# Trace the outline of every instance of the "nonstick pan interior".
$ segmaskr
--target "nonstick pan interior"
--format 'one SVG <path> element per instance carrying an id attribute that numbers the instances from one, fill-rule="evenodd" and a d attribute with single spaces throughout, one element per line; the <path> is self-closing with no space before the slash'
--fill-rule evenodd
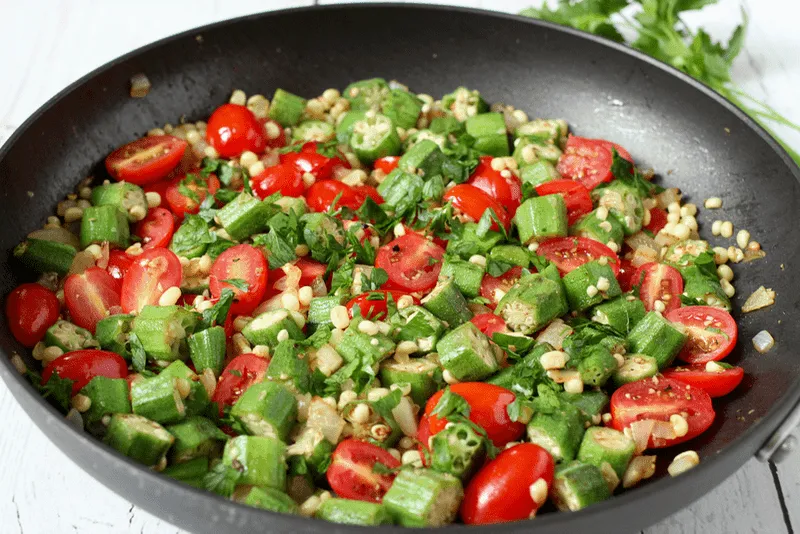
<path id="1" fill-rule="evenodd" d="M 8 262 L 10 251 L 29 231 L 40 226 L 59 200 L 88 174 L 103 179 L 102 160 L 112 149 L 163 123 L 203 119 L 236 88 L 269 95 L 278 86 L 307 97 L 372 75 L 398 79 L 416 91 L 439 96 L 460 85 L 479 89 L 489 102 L 506 101 L 534 117 L 566 119 L 576 134 L 608 138 L 626 147 L 641 166 L 657 169 L 662 184 L 681 187 L 698 206 L 709 196 L 722 196 L 725 208 L 718 212 L 702 210 L 698 218 L 707 237 L 712 219 L 725 218 L 750 231 L 768 253 L 766 259 L 736 266 L 736 308 L 761 284 L 778 291 L 776 306 L 740 318 L 740 346 L 728 361 L 746 368 L 746 382 L 731 396 L 715 404 L 719 413 L 713 429 L 690 444 L 704 459 L 700 467 L 678 479 L 658 481 L 580 513 L 544 515 L 531 524 L 521 523 L 490 529 L 496 531 L 562 532 L 563 528 L 627 531 L 655 522 L 710 489 L 749 458 L 798 399 L 798 369 L 792 347 L 800 345 L 800 335 L 790 322 L 796 315 L 798 290 L 790 274 L 797 265 L 799 191 L 796 168 L 753 123 L 710 91 L 684 76 L 613 44 L 526 19 L 465 9 L 369 5 L 290 10 L 229 21 L 171 38 L 130 54 L 80 80 L 41 109 L 9 140 L 0 158 L 3 206 L 0 236 L 0 295 L 30 277 Z M 0 372 L 34 421 L 78 463 L 115 491 L 170 521 L 200 532 L 256 532 L 264 529 L 300 532 L 348 532 L 354 529 L 286 517 L 237 506 L 149 473 L 74 431 L 2 360 Z M 136 72 L 146 72 L 154 87 L 145 99 L 128 98 L 129 77 Z M 761 329 L 769 329 L 778 343 L 766 356 L 755 352 L 749 340 Z M 7 355 L 26 352 L 13 341 L 4 318 L 0 319 L 0 346 Z"/>

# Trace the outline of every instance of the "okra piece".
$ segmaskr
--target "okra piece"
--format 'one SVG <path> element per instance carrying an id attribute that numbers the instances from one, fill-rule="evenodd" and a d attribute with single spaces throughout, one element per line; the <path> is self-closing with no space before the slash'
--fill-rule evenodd
<path id="1" fill-rule="evenodd" d="M 516 138 L 523 138 L 542 143 L 554 145 L 563 149 L 566 143 L 568 132 L 568 126 L 565 120 L 559 119 L 535 119 L 517 127 L 514 133 Z"/>
<path id="2" fill-rule="evenodd" d="M 608 349 L 600 344 L 586 349 L 581 353 L 582 359 L 578 365 L 578 369 L 582 382 L 591 386 L 603 387 L 616 371 L 618 366 L 616 360 Z"/>
<path id="3" fill-rule="evenodd" d="M 458 289 L 453 278 L 440 278 L 438 283 L 430 293 L 422 299 L 421 304 L 435 315 L 451 328 L 462 324 L 469 321 L 473 316 L 464 297 Z"/>
<path id="4" fill-rule="evenodd" d="M 431 449 L 430 466 L 433 470 L 450 474 L 464 481 L 470 478 L 482 464 L 485 456 L 485 446 L 482 438 L 469 426 L 463 423 L 454 423 L 431 438 Z"/>
<path id="5" fill-rule="evenodd" d="M 600 324 L 608 325 L 612 327 L 616 330 L 626 335 L 631 331 L 636 324 L 644 318 L 646 311 L 641 300 L 630 294 L 624 294 L 614 299 L 597 305 L 592 311 L 592 320 Z"/>
<path id="6" fill-rule="evenodd" d="M 587 429 L 584 435 L 578 454 L 579 461 L 601 468 L 604 463 L 608 463 L 621 480 L 629 463 L 635 452 L 635 442 L 621 431 L 605 427 L 595 426 Z"/>
<path id="7" fill-rule="evenodd" d="M 55 346 L 60 348 L 63 352 L 67 352 L 100 346 L 99 342 L 92 337 L 92 333 L 67 321 L 59 319 L 51 327 L 47 329 L 44 339 L 44 343 L 48 346 Z"/>
<path id="8" fill-rule="evenodd" d="M 239 483 L 272 488 L 285 491 L 287 471 L 286 458 L 286 445 L 278 439 L 264 436 L 237 436 L 226 443 L 222 458 L 223 463 L 237 470 L 242 474 Z"/>
<path id="9" fill-rule="evenodd" d="M 447 255 L 444 259 L 440 273 L 440 277 L 447 277 L 452 278 L 459 291 L 466 297 L 472 298 L 478 296 L 483 277 L 485 273 L 485 267 L 475 263 L 464 260 L 456 256 Z"/>
<path id="10" fill-rule="evenodd" d="M 381 103 L 381 109 L 382 113 L 392 120 L 395 126 L 402 128 L 407 130 L 416 126 L 419 115 L 422 109 L 422 102 L 417 96 L 402 89 L 392 89 Z"/>
<path id="11" fill-rule="evenodd" d="M 290 431 L 297 420 L 298 403 L 294 395 L 285 385 L 275 382 L 267 381 L 252 385 L 241 395 L 231 410 L 231 415 L 248 434 L 258 436 L 269 436 L 285 441 Z"/>
<path id="12" fill-rule="evenodd" d="M 216 377 L 220 375 L 226 355 L 226 336 L 224 328 L 220 326 L 214 326 L 193 334 L 188 338 L 187 342 L 189 350 L 189 355 L 197 373 L 202 374 L 205 369 L 211 369 Z"/>
<path id="13" fill-rule="evenodd" d="M 442 150 L 446 149 L 450 142 L 447 136 L 441 133 L 435 133 L 429 129 L 423 129 L 410 133 L 404 141 L 404 151 L 408 151 L 418 143 L 425 141 L 430 141 L 437 145 Z M 445 158 L 442 163 L 443 167 L 447 165 L 453 165 L 449 158 Z"/>
<path id="14" fill-rule="evenodd" d="M 625 235 L 623 226 L 616 217 L 608 216 L 604 219 L 598 218 L 598 210 L 595 210 L 578 220 L 569 230 L 570 235 L 590 238 L 604 244 L 613 242 L 619 247 L 621 246 Z"/>
<path id="15" fill-rule="evenodd" d="M 355 123 L 349 142 L 351 147 L 360 161 L 365 164 L 370 164 L 382 157 L 399 155 L 402 148 L 402 142 L 391 119 L 381 114 L 366 114 L 364 119 Z"/>
<path id="16" fill-rule="evenodd" d="M 414 358 L 407 362 L 403 362 L 392 359 L 382 362 L 379 377 L 383 386 L 388 387 L 394 384 L 408 384 L 411 388 L 410 397 L 419 406 L 424 406 L 428 399 L 442 387 L 443 383 L 440 367 L 437 362 L 429 358 Z"/>
<path id="17" fill-rule="evenodd" d="M 664 256 L 662 261 L 673 265 L 680 270 L 683 267 L 692 266 L 699 255 L 709 251 L 710 246 L 708 242 L 701 240 L 686 239 L 677 242 L 671 245 Z"/>
<path id="18" fill-rule="evenodd" d="M 548 278 L 541 274 L 537 273 L 522 277 L 502 298 L 497 305 L 496 313 L 502 317 L 511 330 L 525 334 L 531 334 L 543 327 L 552 320 L 565 314 L 568 310 L 567 302 L 562 283 Z"/>
<path id="19" fill-rule="evenodd" d="M 451 93 L 444 95 L 441 102 L 443 108 L 452 112 L 454 118 L 462 122 L 469 118 L 489 111 L 489 106 L 477 90 L 471 90 L 463 86 L 456 89 Z"/>
<path id="20" fill-rule="evenodd" d="M 284 196 L 275 200 L 275 204 L 280 207 L 283 214 L 288 215 L 293 211 L 299 218 L 309 212 L 308 205 L 304 197 L 294 197 Z"/>
<path id="21" fill-rule="evenodd" d="M 563 196 L 558 194 L 529 198 L 519 206 L 513 220 L 518 230 L 521 242 L 525 244 L 551 237 L 566 236 L 568 231 L 567 218 L 567 210 Z"/>
<path id="22" fill-rule="evenodd" d="M 574 311 L 583 311 L 608 299 L 621 295 L 621 289 L 610 266 L 597 260 L 593 260 L 582 265 L 566 274 L 562 279 L 570 309 Z"/>
<path id="23" fill-rule="evenodd" d="M 481 381 L 498 371 L 498 350 L 501 354 L 503 350 L 493 344 L 473 323 L 467 322 L 450 331 L 435 345 L 442 366 L 455 378 L 460 381 Z"/>
<path id="24" fill-rule="evenodd" d="M 660 371 L 671 365 L 675 357 L 683 346 L 687 338 L 686 334 L 679 330 L 659 313 L 650 311 L 634 328 L 629 334 L 627 338 L 631 348 L 631 352 L 645 354 L 656 359 Z"/>
<path id="25" fill-rule="evenodd" d="M 178 360 L 173 362 L 168 366 L 162 370 L 158 376 L 166 379 L 170 377 L 185 380 L 189 385 L 189 394 L 184 399 L 185 412 L 187 416 L 199 415 L 205 412 L 209 402 L 209 397 L 206 389 L 200 381 L 196 373 L 191 370 L 183 361 Z"/>
<path id="26" fill-rule="evenodd" d="M 335 348 L 345 361 L 350 362 L 359 358 L 364 362 L 371 362 L 377 372 L 377 365 L 382 361 L 389 357 L 394 352 L 395 344 L 389 337 L 381 333 L 370 335 L 361 332 L 358 328 L 359 321 L 354 320 L 346 330 L 340 341 Z"/>
<path id="27" fill-rule="evenodd" d="M 383 504 L 397 525 L 412 527 L 437 527 L 452 523 L 455 519 L 463 497 L 463 488 L 460 480 L 452 475 L 425 469 L 401 470 L 383 499 Z"/>
<path id="28" fill-rule="evenodd" d="M 624 362 L 622 366 L 617 369 L 612 378 L 615 385 L 618 387 L 628 383 L 634 382 L 655 376 L 659 370 L 658 361 L 654 357 L 643 354 L 626 354 L 624 357 Z"/>
<path id="29" fill-rule="evenodd" d="M 125 214 L 129 222 L 133 223 L 144 219 L 147 213 L 148 207 L 144 192 L 141 187 L 127 182 L 118 182 L 100 185 L 92 189 L 91 202 L 94 206 L 113 206 L 117 208 Z"/>
<path id="30" fill-rule="evenodd" d="M 273 213 L 271 205 L 245 192 L 244 191 L 217 212 L 216 219 L 233 240 L 241 241 L 266 229 L 267 222 Z"/>
<path id="31" fill-rule="evenodd" d="M 520 178 L 523 183 L 527 183 L 534 187 L 555 180 L 560 179 L 560 176 L 551 162 L 541 160 L 531 165 L 524 165 L 520 170 Z"/>
<path id="32" fill-rule="evenodd" d="M 385 80 L 381 78 L 374 78 L 354 82 L 348 85 L 342 93 L 342 96 L 349 101 L 351 110 L 377 110 L 388 96 L 390 92 L 389 86 Z"/>
<path id="33" fill-rule="evenodd" d="M 269 310 L 259 315 L 249 323 L 245 327 L 241 332 L 252 345 L 267 345 L 274 348 L 279 342 L 278 337 L 281 332 L 285 330 L 289 339 L 296 340 L 304 340 L 305 336 L 294 317 L 293 313 L 285 309 Z"/>
<path id="34" fill-rule="evenodd" d="M 95 376 L 89 383 L 80 390 L 80 394 L 89 398 L 91 402 L 89 410 L 82 414 L 88 427 L 98 422 L 106 415 L 118 413 L 123 414 L 131 414 L 131 403 L 129 397 L 129 387 L 127 381 L 121 378 L 109 378 L 102 376 Z"/>
<path id="35" fill-rule="evenodd" d="M 576 511 L 610 498 L 611 494 L 608 485 L 599 468 L 594 465 L 578 462 L 558 468 L 555 473 L 553 485 L 550 495 L 554 503 L 560 511 Z"/>
<path id="36" fill-rule="evenodd" d="M 333 140 L 336 134 L 332 125 L 324 121 L 316 120 L 306 120 L 297 125 L 292 131 L 292 140 L 299 143 L 312 142 L 327 142 Z"/>
<path id="37" fill-rule="evenodd" d="M 461 232 L 458 236 L 454 236 L 448 241 L 447 252 L 459 256 L 466 261 L 473 255 L 481 255 L 486 256 L 492 248 L 504 240 L 503 236 L 499 232 L 489 231 L 482 236 L 477 236 L 477 223 L 466 223 L 461 227 Z"/>
<path id="38" fill-rule="evenodd" d="M 554 165 L 557 164 L 562 152 L 558 146 L 548 143 L 525 138 L 519 138 L 514 141 L 514 149 L 512 156 L 516 161 L 519 167 L 523 167 L 541 161 L 546 161 Z"/>
<path id="39" fill-rule="evenodd" d="M 268 114 L 270 118 L 276 121 L 285 127 L 289 126 L 293 126 L 298 123 L 305 109 L 306 103 L 306 99 L 279 88 L 275 92 L 270 104 Z"/>
<path id="40" fill-rule="evenodd" d="M 443 323 L 429 311 L 423 307 L 414 305 L 400 310 L 391 317 L 392 333 L 395 341 L 412 341 L 416 343 L 420 352 L 427 353 L 432 351 L 446 329 Z"/>
<path id="41" fill-rule="evenodd" d="M 587 422 L 596 424 L 609 402 L 609 398 L 607 394 L 599 390 L 588 390 L 581 393 L 573 393 L 561 392 L 560 395 L 563 400 L 576 407 L 580 412 L 585 426 Z"/>
<path id="42" fill-rule="evenodd" d="M 115 206 L 111 205 L 93 206 L 84 209 L 81 224 L 80 238 L 82 248 L 87 248 L 90 244 L 107 242 L 113 247 L 128 248 L 130 239 L 130 230 L 127 216 Z"/>
<path id="43" fill-rule="evenodd" d="M 607 207 L 609 215 L 615 217 L 622 224 L 625 235 L 632 235 L 641 230 L 644 214 L 642 199 L 637 189 L 619 180 L 615 180 L 603 188 L 597 188 L 592 191 L 592 197 L 597 203 L 598 207 Z"/>
<path id="44" fill-rule="evenodd" d="M 580 410 L 573 405 L 562 402 L 557 410 L 550 413 L 536 412 L 527 427 L 527 434 L 530 441 L 544 448 L 552 455 L 554 460 L 562 462 L 568 462 L 575 459 L 585 430 L 584 424 Z"/>
<path id="45" fill-rule="evenodd" d="M 299 508 L 296 502 L 290 496 L 283 492 L 273 488 L 256 486 L 250 488 L 240 502 L 250 506 L 274 512 L 288 514 L 295 514 L 299 513 Z"/>
<path id="46" fill-rule="evenodd" d="M 137 336 L 149 359 L 154 360 L 172 361 L 188 355 L 186 338 L 193 330 L 197 322 L 197 315 L 193 312 L 176 305 L 166 306 L 146 305 L 131 323 L 131 332 Z"/>
<path id="47" fill-rule="evenodd" d="M 111 419 L 103 442 L 125 455 L 138 462 L 148 466 L 156 465 L 164 456 L 174 441 L 174 437 L 158 423 L 141 416 L 133 414 L 113 414 Z"/>
<path id="48" fill-rule="evenodd" d="M 423 179 L 419 176 L 397 168 L 390 172 L 378 187 L 378 191 L 384 199 L 384 203 L 385 209 L 400 213 L 404 213 L 410 208 L 417 205 L 422 198 L 424 183 Z"/>
<path id="49" fill-rule="evenodd" d="M 491 113 L 483 113 L 467 118 L 465 125 L 467 134 L 474 138 L 473 148 L 482 154 L 486 154 L 496 157 L 505 157 L 509 155 L 509 147 L 504 118 L 501 113 L 489 112 Z"/>
<path id="50" fill-rule="evenodd" d="M 127 345 L 128 341 L 128 336 L 130 332 L 134 316 L 127 314 L 117 314 L 101 319 L 96 326 L 96 337 L 99 344 L 102 349 L 114 352 L 129 360 L 131 357 L 130 351 Z"/>
<path id="51" fill-rule="evenodd" d="M 530 252 L 525 248 L 513 245 L 500 245 L 495 247 L 490 251 L 487 260 L 519 266 L 526 268 L 530 265 Z"/>
<path id="52" fill-rule="evenodd" d="M 339 295 L 330 295 L 322 297 L 313 297 L 309 304 L 307 320 L 308 324 L 312 331 L 322 326 L 327 326 L 332 325 L 330 313 L 333 308 L 343 303 L 343 297 Z"/>
<path id="53" fill-rule="evenodd" d="M 164 475 L 196 488 L 204 488 L 204 484 L 203 480 L 209 470 L 209 461 L 207 457 L 199 457 L 183 463 L 170 465 L 160 473 Z"/>
<path id="54" fill-rule="evenodd" d="M 219 429 L 215 423 L 205 417 L 193 416 L 177 424 L 165 427 L 175 439 L 174 443 L 169 453 L 170 463 L 184 463 L 201 457 L 212 458 L 219 456 L 225 443 L 228 439 L 227 435 Z"/>
<path id="55" fill-rule="evenodd" d="M 398 161 L 398 168 L 405 172 L 418 175 L 424 178 L 429 178 L 433 176 L 441 174 L 442 168 L 442 164 L 446 157 L 435 142 L 428 140 L 422 140 L 413 145 Z"/>
<path id="56" fill-rule="evenodd" d="M 323 502 L 318 509 L 315 515 L 316 518 L 321 519 L 335 523 L 365 526 L 390 525 L 394 522 L 384 506 L 381 504 L 357 500 L 338 498 L 332 498 Z"/>
<path id="57" fill-rule="evenodd" d="M 159 423 L 168 424 L 178 422 L 186 416 L 186 408 L 176 384 L 177 380 L 174 376 L 158 375 L 154 377 L 136 380 L 130 386 L 131 403 L 133 413 L 147 418 Z"/>
<path id="58" fill-rule="evenodd" d="M 294 442 L 286 449 L 290 460 L 296 456 L 302 456 L 306 466 L 311 470 L 311 474 L 313 478 L 318 479 L 323 478 L 335 446 L 324 435 L 321 431 L 315 428 L 305 427 Z"/>
<path id="59" fill-rule="evenodd" d="M 337 141 L 341 144 L 348 144 L 355 123 L 364 119 L 367 110 L 351 110 L 344 114 L 339 121 L 336 127 L 336 135 Z"/>
<path id="60" fill-rule="evenodd" d="M 14 248 L 13 254 L 26 268 L 38 273 L 55 272 L 62 276 L 67 274 L 78 251 L 73 246 L 53 241 L 34 239 L 27 239 Z"/>

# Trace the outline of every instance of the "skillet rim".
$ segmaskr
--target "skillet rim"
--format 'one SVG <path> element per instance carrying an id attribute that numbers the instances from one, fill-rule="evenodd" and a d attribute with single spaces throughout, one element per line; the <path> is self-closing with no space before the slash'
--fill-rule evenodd
<path id="1" fill-rule="evenodd" d="M 70 93 L 102 73 L 143 53 L 189 36 L 220 27 L 258 19 L 279 18 L 287 14 L 301 12 L 323 12 L 331 10 L 395 9 L 425 11 L 446 11 L 520 22 L 562 33 L 629 55 L 682 81 L 722 106 L 748 128 L 758 134 L 789 169 L 800 184 L 800 169 L 780 144 L 761 126 L 731 102 L 705 84 L 669 65 L 627 46 L 584 31 L 528 17 L 476 8 L 444 5 L 380 2 L 305 6 L 262 12 L 226 19 L 186 30 L 139 47 L 96 68 L 68 85 L 44 103 L 19 126 L 0 148 L 0 161 L 4 158 L 24 132 L 48 110 Z M 306 518 L 267 511 L 243 505 L 209 492 L 185 485 L 157 473 L 121 455 L 100 441 L 76 429 L 36 391 L 30 383 L 13 368 L 8 357 L 0 365 L 0 374 L 15 399 L 34 423 L 50 441 L 66 454 L 44 427 L 57 420 L 59 431 L 84 447 L 93 447 L 105 462 L 111 462 L 127 469 L 132 476 L 143 477 L 138 484 L 159 485 L 161 494 L 188 492 L 197 498 L 243 514 L 254 514 L 264 519 L 272 518 L 282 522 L 284 526 L 303 531 L 315 530 L 315 525 L 337 532 L 352 532 L 354 527 L 320 522 L 311 522 Z M 663 477 L 633 491 L 626 492 L 578 512 L 545 514 L 537 519 L 535 524 L 544 527 L 562 522 L 568 526 L 571 517 L 587 520 L 593 516 L 604 517 L 617 508 L 629 508 L 637 502 L 650 498 L 655 494 L 677 493 L 679 488 L 689 488 L 704 477 L 715 478 L 712 474 L 724 469 L 726 477 L 736 472 L 723 465 L 736 455 L 743 461 L 752 457 L 798 406 L 800 400 L 800 376 L 779 403 L 774 404 L 764 416 L 717 453 L 703 460 L 699 466 L 679 478 Z M 500 525 L 488 525 L 486 532 L 512 533 L 531 526 L 530 520 Z M 89 470 L 78 464 L 89 475 L 115 493 L 115 489 L 100 480 Z M 462 530 L 469 527 L 476 532 L 482 528 L 456 524 L 447 528 Z M 399 532 L 403 527 L 379 527 Z M 29 403 L 23 404 L 20 397 L 24 395 Z M 156 507 L 142 506 L 149 511 Z M 70 461 L 79 463 L 69 454 Z M 432 528 L 420 529 L 433 532 Z"/>

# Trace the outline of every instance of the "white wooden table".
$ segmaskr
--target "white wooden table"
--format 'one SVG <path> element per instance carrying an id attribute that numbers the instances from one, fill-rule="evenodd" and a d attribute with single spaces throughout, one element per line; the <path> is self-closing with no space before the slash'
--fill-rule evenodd
<path id="1" fill-rule="evenodd" d="M 306 0 L 170 0 L 102 1 L 76 0 L 45 0 L 24 2 L 0 1 L 3 25 L 0 41 L 0 144 L 5 140 L 24 119 L 60 89 L 96 67 L 136 47 L 191 27 L 264 10 L 334 2 Z M 0 534 L 20 534 L 140 532 L 150 534 L 183 533 L 181 529 L 160 520 L 116 496 L 77 467 L 34 426 L 0 382 Z M 800 34 L 796 28 L 800 7 L 798 0 L 721 0 L 720 4 L 687 18 L 691 25 L 701 24 L 717 36 L 725 36 L 740 18 L 739 5 L 749 13 L 751 22 L 746 48 L 734 67 L 734 76 L 744 89 L 800 123 L 800 59 Z M 721 486 L 691 506 L 645 531 L 649 534 L 684 533 L 790 533 L 800 525 L 800 453 L 796 453 L 779 467 L 750 461 Z M 515 12 L 531 4 L 530 0 L 447 0 L 441 3 Z M 800 133 L 777 129 L 796 149 L 800 149 Z"/>

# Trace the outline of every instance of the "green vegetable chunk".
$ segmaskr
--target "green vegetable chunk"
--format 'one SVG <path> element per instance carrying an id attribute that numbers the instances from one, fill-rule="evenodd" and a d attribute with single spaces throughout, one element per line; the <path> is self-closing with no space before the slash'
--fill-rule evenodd
<path id="1" fill-rule="evenodd" d="M 250 195 L 250 194 L 243 192 L 218 211 L 216 218 L 231 238 L 237 241 L 241 241 L 266 229 L 268 220 L 273 214 L 273 209 L 270 204 Z"/>
<path id="2" fill-rule="evenodd" d="M 82 414 L 88 427 L 101 421 L 104 416 L 111 414 L 126 414 L 131 413 L 131 403 L 129 399 L 129 387 L 127 381 L 121 378 L 109 378 L 101 376 L 95 376 L 79 393 L 91 399 L 90 408 Z"/>
<path id="3" fill-rule="evenodd" d="M 276 489 L 267 487 L 251 487 L 241 501 L 250 506 L 274 512 L 289 514 L 295 514 L 299 513 L 299 507 L 291 497 L 285 493 Z"/>
<path id="4" fill-rule="evenodd" d="M 15 247 L 13 253 L 14 257 L 20 261 L 24 267 L 38 273 L 56 272 L 60 275 L 67 275 L 77 251 L 73 246 L 59 242 L 37 239 L 27 239 Z"/>
<path id="5" fill-rule="evenodd" d="M 111 418 L 104 442 L 121 453 L 144 465 L 151 466 L 156 465 L 164 456 L 174 441 L 174 437 L 159 424 L 144 417 L 132 414 L 114 414 Z"/>
<path id="6" fill-rule="evenodd" d="M 242 473 L 238 483 L 272 488 L 285 491 L 287 471 L 286 458 L 286 445 L 281 441 L 275 438 L 263 436 L 238 436 L 229 440 L 225 446 L 222 458 L 222 463 Z"/>
<path id="7" fill-rule="evenodd" d="M 386 387 L 396 384 L 408 384 L 411 388 L 410 397 L 419 406 L 424 406 L 427 401 L 443 384 L 441 373 L 438 363 L 428 358 L 414 358 L 405 363 L 391 359 L 383 362 L 380 371 L 380 381 Z"/>
<path id="8" fill-rule="evenodd" d="M 577 311 L 583 311 L 608 299 L 621 295 L 621 289 L 611 268 L 607 263 L 600 263 L 601 260 L 594 260 L 586 263 L 566 274 L 562 279 L 570 309 Z"/>
<path id="9" fill-rule="evenodd" d="M 567 303 L 562 283 L 548 278 L 538 273 L 522 277 L 502 298 L 496 307 L 496 313 L 502 317 L 511 330 L 525 334 L 531 334 L 546 325 L 553 319 L 565 314 L 568 310 Z"/>
<path id="10" fill-rule="evenodd" d="M 466 118 L 466 133 L 475 138 L 473 148 L 481 153 L 497 157 L 504 157 L 509 155 L 509 147 L 504 118 L 501 113 L 483 113 Z"/>
<path id="11" fill-rule="evenodd" d="M 439 282 L 429 294 L 423 298 L 421 302 L 424 307 L 430 311 L 450 327 L 454 327 L 462 324 L 470 320 L 473 316 L 464 297 L 458 289 L 453 278 L 440 278 Z"/>
<path id="12" fill-rule="evenodd" d="M 126 216 L 129 222 L 133 223 L 144 219 L 148 210 L 148 206 L 144 191 L 139 186 L 126 182 L 104 184 L 96 187 L 92 190 L 91 201 L 94 206 L 114 206 L 127 215 Z"/>
<path id="13" fill-rule="evenodd" d="M 393 522 L 391 517 L 383 505 L 375 503 L 355 500 L 338 498 L 332 498 L 323 502 L 320 506 L 315 515 L 319 519 L 330 521 L 335 523 L 366 526 L 391 525 Z"/>
<path id="14" fill-rule="evenodd" d="M 615 180 L 607 186 L 593 190 L 592 195 L 599 207 L 606 207 L 610 215 L 617 219 L 623 228 L 625 235 L 632 235 L 641 230 L 644 213 L 642 199 L 639 192 L 635 187 L 620 180 Z"/>
<path id="15" fill-rule="evenodd" d="M 456 256 L 447 255 L 444 259 L 440 273 L 440 278 L 451 278 L 460 292 L 466 297 L 476 297 L 479 293 L 481 284 L 486 270 L 484 266 L 460 258 Z"/>
<path id="16" fill-rule="evenodd" d="M 608 325 L 620 332 L 627 335 L 639 321 L 644 318 L 646 311 L 641 300 L 630 294 L 623 294 L 623 295 L 595 306 L 592 311 L 592 320 L 600 324 Z"/>
<path id="17" fill-rule="evenodd" d="M 485 446 L 482 439 L 470 426 L 463 423 L 456 423 L 431 437 L 431 451 L 430 466 L 433 470 L 450 474 L 459 478 L 463 481 L 467 480 L 475 473 L 482 463 L 485 456 Z"/>
<path id="18" fill-rule="evenodd" d="M 582 359 L 578 365 L 578 369 L 582 382 L 591 386 L 603 387 L 616 371 L 618 366 L 616 360 L 607 347 L 597 345 L 582 352 Z"/>
<path id="19" fill-rule="evenodd" d="M 549 237 L 566 236 L 568 228 L 567 223 L 567 211 L 563 195 L 554 194 L 540 197 L 529 198 L 518 208 L 513 220 L 518 230 L 521 242 L 526 244 Z"/>
<path id="20" fill-rule="evenodd" d="M 297 420 L 298 405 L 295 396 L 284 385 L 274 382 L 262 382 L 251 386 L 241 395 L 231 410 L 231 415 L 246 432 L 251 435 L 274 437 L 285 441 L 290 431 Z"/>
<path id="21" fill-rule="evenodd" d="M 569 462 L 576 457 L 585 429 L 581 412 L 576 406 L 563 402 L 552 413 L 536 412 L 527 427 L 527 434 L 530 441 L 546 449 L 556 461 Z"/>
<path id="22" fill-rule="evenodd" d="M 127 345 L 128 341 L 128 336 L 130 332 L 134 316 L 127 314 L 117 314 L 101 319 L 96 326 L 96 337 L 99 344 L 102 349 L 114 352 L 129 360 L 131 357 L 130 351 Z"/>
<path id="23" fill-rule="evenodd" d="M 44 339 L 44 343 L 48 346 L 57 346 L 64 352 L 96 347 L 100 346 L 89 331 L 77 326 L 70 322 L 59 319 L 51 327 L 47 329 Z"/>
<path id="24" fill-rule="evenodd" d="M 624 362 L 622 366 L 617 369 L 613 376 L 613 382 L 618 387 L 628 383 L 634 382 L 655 376 L 659 372 L 659 367 L 657 359 L 651 356 L 640 354 L 626 354 L 624 357 Z"/>
<path id="25" fill-rule="evenodd" d="M 269 117 L 284 126 L 293 126 L 299 122 L 306 105 L 306 100 L 298 96 L 281 89 L 276 89 L 272 100 L 269 107 Z"/>
<path id="26" fill-rule="evenodd" d="M 226 354 L 226 336 L 224 328 L 220 326 L 214 326 L 190 335 L 187 341 L 191 360 L 197 372 L 202 374 L 205 369 L 211 369 L 216 377 L 220 375 Z"/>
<path id="27" fill-rule="evenodd" d="M 463 498 L 463 488 L 459 479 L 449 474 L 426 470 L 409 470 L 400 471 L 389 490 L 383 498 L 383 504 L 396 523 L 408 527 L 437 527 L 452 523 L 455 519 L 461 502 Z"/>
<path id="28" fill-rule="evenodd" d="M 576 511 L 610 498 L 611 494 L 608 485 L 599 468 L 591 464 L 576 462 L 557 469 L 554 478 L 553 486 L 551 490 L 551 498 L 560 511 Z"/>
<path id="29" fill-rule="evenodd" d="M 279 342 L 279 336 L 282 331 L 286 331 L 287 339 L 297 340 L 301 340 L 305 338 L 304 334 L 295 321 L 293 313 L 284 309 L 278 309 L 265 312 L 259 315 L 242 330 L 242 333 L 249 342 L 253 345 L 267 345 L 274 348 Z"/>
<path id="30" fill-rule="evenodd" d="M 398 155 L 401 151 L 402 143 L 391 119 L 382 114 L 368 115 L 354 124 L 349 143 L 356 155 L 362 163 L 369 164 L 382 157 Z"/>
<path id="31" fill-rule="evenodd" d="M 106 206 L 90 207 L 84 209 L 81 221 L 81 230 L 80 235 L 82 248 L 87 248 L 90 244 L 107 242 L 114 247 L 125 248 L 129 246 L 130 230 L 127 215 L 113 205 L 104 205 Z"/>
<path id="32" fill-rule="evenodd" d="M 467 322 L 450 331 L 435 345 L 442 366 L 456 379 L 460 381 L 477 381 L 489 377 L 498 370 L 498 358 L 502 356 L 502 350 L 494 344 L 471 322 Z"/>
<path id="33" fill-rule="evenodd" d="M 635 444 L 632 439 L 616 429 L 604 427 L 590 427 L 585 433 L 578 454 L 578 460 L 584 463 L 592 464 L 599 468 L 605 463 L 609 464 L 619 479 L 622 479 L 626 469 L 635 451 Z"/>
<path id="34" fill-rule="evenodd" d="M 171 361 L 188 355 L 188 348 L 186 339 L 197 323 L 197 314 L 176 305 L 164 306 L 146 305 L 131 323 L 131 332 L 137 336 L 149 359 Z"/>
<path id="35" fill-rule="evenodd" d="M 675 325 L 656 312 L 649 312 L 633 329 L 627 337 L 632 352 L 644 354 L 655 358 L 658 363 L 659 371 L 669 367 L 687 339 L 687 335 L 677 329 Z"/>
<path id="36" fill-rule="evenodd" d="M 218 457 L 222 450 L 224 443 L 228 440 L 228 436 L 217 427 L 215 423 L 205 417 L 192 416 L 177 424 L 168 426 L 167 430 L 174 436 L 175 440 L 170 452 L 170 462 L 175 463 L 182 463 L 201 457 Z"/>

